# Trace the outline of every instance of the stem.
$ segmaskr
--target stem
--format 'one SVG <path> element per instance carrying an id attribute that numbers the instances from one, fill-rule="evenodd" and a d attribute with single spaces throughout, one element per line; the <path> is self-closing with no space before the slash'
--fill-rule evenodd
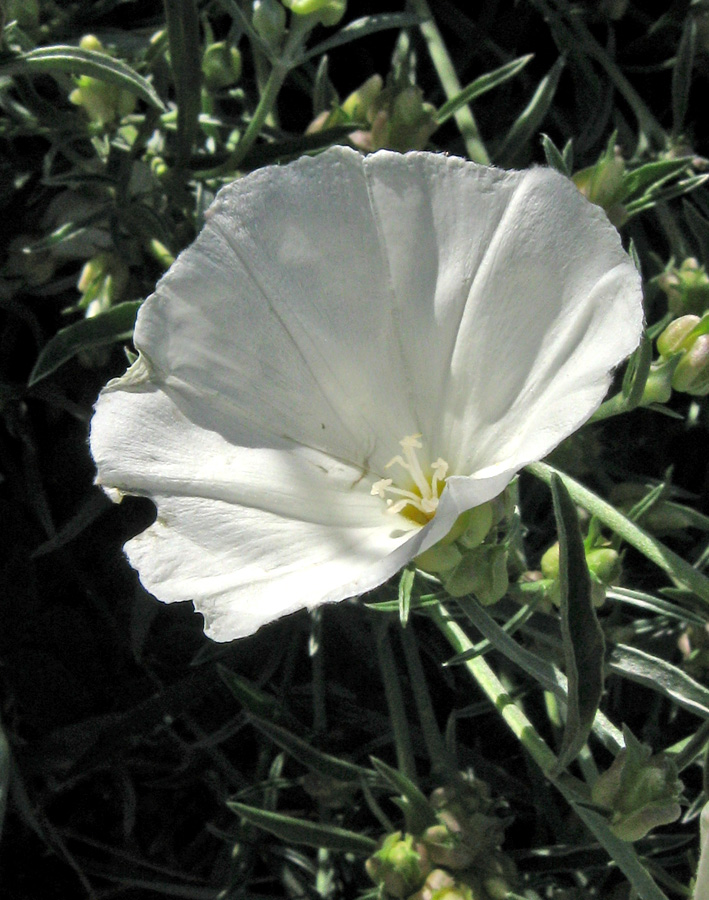
<path id="1" fill-rule="evenodd" d="M 430 56 L 448 101 L 461 93 L 462 87 L 458 78 L 450 56 L 426 0 L 410 0 L 410 4 L 415 13 L 426 20 L 419 27 L 428 49 Z M 481 137 L 471 107 L 466 104 L 458 109 L 454 114 L 455 121 L 463 138 L 468 156 L 474 162 L 489 165 L 491 161 Z"/>
<path id="2" fill-rule="evenodd" d="M 552 780 L 552 776 L 557 766 L 557 758 L 523 712 L 516 704 L 483 657 L 477 656 L 463 663 L 484 693 L 486 694 L 514 734 L 540 767 L 544 775 Z M 463 630 L 454 620 L 450 613 L 441 604 L 430 608 L 429 615 L 457 653 L 463 653 L 472 648 L 473 644 Z"/>

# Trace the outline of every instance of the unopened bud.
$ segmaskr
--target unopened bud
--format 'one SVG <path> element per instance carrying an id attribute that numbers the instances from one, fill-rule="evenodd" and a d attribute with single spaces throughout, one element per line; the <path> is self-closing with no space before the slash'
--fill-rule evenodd
<path id="1" fill-rule="evenodd" d="M 706 272 L 704 266 L 700 266 L 695 258 L 690 257 L 684 260 L 679 268 L 672 266 L 657 278 L 657 283 L 667 296 L 668 307 L 675 315 L 694 314 L 701 316 L 705 311 L 709 310 L 709 277 Z"/>
<path id="2" fill-rule="evenodd" d="M 626 748 L 619 753 L 609 769 L 598 778 L 592 789 L 592 802 L 611 812 L 610 827 L 617 836 L 626 841 L 637 841 L 655 827 L 676 821 L 682 813 L 678 801 L 682 788 L 677 776 L 676 767 L 670 757 L 660 754 L 653 756 L 650 748 L 638 742 L 629 731 L 625 729 Z"/>
<path id="3" fill-rule="evenodd" d="M 257 33 L 269 46 L 276 47 L 280 45 L 286 29 L 286 13 L 282 4 L 276 0 L 254 0 L 252 11 L 252 24 Z"/>
<path id="4" fill-rule="evenodd" d="M 472 592 L 483 606 L 491 605 L 499 601 L 506 593 L 509 585 L 507 567 L 507 548 L 502 545 L 486 544 L 467 552 L 445 582 L 446 591 L 453 597 L 460 597 Z"/>
<path id="5" fill-rule="evenodd" d="M 329 27 L 337 24 L 344 15 L 346 11 L 346 0 L 283 0 L 283 5 L 289 9 L 296 15 L 306 15 L 317 14 L 319 23 Z"/>
<path id="6" fill-rule="evenodd" d="M 681 358 L 674 373 L 672 384 L 676 390 L 687 393 L 693 396 L 704 396 L 709 394 L 709 334 L 701 334 L 694 339 L 691 346 Z"/>
<path id="7" fill-rule="evenodd" d="M 597 163 L 574 174 L 572 179 L 579 190 L 589 201 L 603 208 L 611 221 L 617 227 L 623 224 L 627 214 L 622 204 L 625 194 L 624 184 L 625 174 L 625 162 L 618 148 L 610 148 Z"/>
<path id="8" fill-rule="evenodd" d="M 404 898 L 420 888 L 430 869 L 427 850 L 424 845 L 419 842 L 410 834 L 403 835 L 396 831 L 385 838 L 380 849 L 373 854 L 365 863 L 366 872 L 374 882 L 382 886 L 387 893 L 396 898 Z"/>
<path id="9" fill-rule="evenodd" d="M 240 50 L 223 41 L 212 44 L 206 48 L 202 60 L 202 71 L 206 87 L 212 90 L 219 90 L 235 84 L 241 78 L 242 64 Z"/>
<path id="10" fill-rule="evenodd" d="M 700 322 L 699 316 L 695 315 L 684 315 L 673 320 L 663 331 L 657 339 L 657 349 L 662 357 L 669 357 L 676 353 L 685 351 L 689 348 L 686 343 L 687 339 L 691 333 Z"/>
<path id="11" fill-rule="evenodd" d="M 341 107 L 349 120 L 357 122 L 369 122 L 373 104 L 383 90 L 383 78 L 375 73 L 345 99 Z"/>

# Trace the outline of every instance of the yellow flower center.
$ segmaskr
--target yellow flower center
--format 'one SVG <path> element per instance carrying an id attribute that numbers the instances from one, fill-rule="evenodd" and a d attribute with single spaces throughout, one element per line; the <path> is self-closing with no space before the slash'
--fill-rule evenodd
<path id="1" fill-rule="evenodd" d="M 385 469 L 396 465 L 404 470 L 405 475 L 400 475 L 396 481 L 392 478 L 381 479 L 372 486 L 371 493 L 385 500 L 388 512 L 392 514 L 399 513 L 419 525 L 426 525 L 435 515 L 440 497 L 443 491 L 449 466 L 445 460 L 439 458 L 428 466 L 429 474 L 425 474 L 416 453 L 423 446 L 419 440 L 420 434 L 406 436 L 400 443 L 404 455 L 397 455 L 388 462 Z"/>

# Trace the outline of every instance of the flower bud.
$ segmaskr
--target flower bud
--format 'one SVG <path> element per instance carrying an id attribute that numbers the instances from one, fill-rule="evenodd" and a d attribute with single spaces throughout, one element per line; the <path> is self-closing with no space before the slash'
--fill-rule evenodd
<path id="1" fill-rule="evenodd" d="M 304 15 L 317 14 L 319 22 L 325 26 L 332 26 L 338 23 L 344 15 L 346 11 L 346 0 L 283 0 L 283 5 L 290 10 L 296 15 Z"/>
<path id="2" fill-rule="evenodd" d="M 506 593 L 509 585 L 507 567 L 507 549 L 504 545 L 484 544 L 466 553 L 448 578 L 444 582 L 445 589 L 453 597 L 463 596 L 472 592 L 483 606 L 491 605 L 499 601 Z"/>
<path id="3" fill-rule="evenodd" d="M 600 547 L 586 551 L 586 561 L 591 575 L 595 578 L 606 587 L 615 583 L 619 580 L 621 574 L 622 568 L 620 557 L 617 551 L 609 547 Z"/>
<path id="4" fill-rule="evenodd" d="M 458 538 L 459 542 L 467 549 L 473 549 L 481 544 L 492 528 L 494 511 L 493 502 L 487 502 L 468 511 L 465 525 L 465 529 Z"/>
<path id="5" fill-rule="evenodd" d="M 677 776 L 676 766 L 670 757 L 663 754 L 653 756 L 650 748 L 640 742 L 625 728 L 626 748 L 619 753 L 609 769 L 598 778 L 592 789 L 592 802 L 611 811 L 610 828 L 620 838 L 627 841 L 637 841 L 655 827 L 676 821 L 682 813 L 678 801 L 682 788 Z"/>
<path id="6" fill-rule="evenodd" d="M 101 128 L 112 125 L 125 116 L 133 112 L 137 101 L 133 94 L 114 85 L 97 78 L 86 75 L 80 75 L 76 80 L 77 88 L 70 93 L 68 100 L 72 103 L 82 107 L 91 121 Z M 106 53 L 105 49 L 94 35 L 85 35 L 80 42 L 80 48 Z"/>
<path id="7" fill-rule="evenodd" d="M 282 41 L 286 28 L 286 13 L 282 4 L 276 0 L 254 0 L 252 11 L 252 24 L 257 33 L 269 46 L 278 47 Z"/>
<path id="8" fill-rule="evenodd" d="M 205 50 L 202 59 L 202 71 L 206 87 L 211 90 L 219 90 L 235 84 L 241 78 L 242 64 L 241 55 L 238 49 L 223 41 L 209 45 Z"/>
<path id="9" fill-rule="evenodd" d="M 687 350 L 688 348 L 686 341 L 689 335 L 700 322 L 699 316 L 693 315 L 684 315 L 669 322 L 669 324 L 658 337 L 656 343 L 659 354 L 663 357 L 667 358 L 673 355 Z"/>
<path id="10" fill-rule="evenodd" d="M 426 829 L 422 837 L 422 841 L 426 846 L 431 862 L 436 865 L 444 866 L 449 869 L 455 870 L 467 868 L 473 862 L 475 852 L 464 838 L 459 831 L 451 830 L 446 824 L 440 823 Z"/>
<path id="11" fill-rule="evenodd" d="M 401 832 L 394 832 L 384 839 L 381 848 L 366 861 L 365 866 L 368 874 L 373 881 L 383 887 L 386 892 L 396 898 L 404 898 L 420 888 L 430 869 L 427 851 L 424 845 L 416 841 L 412 834 L 402 836 Z"/>
<path id="12" fill-rule="evenodd" d="M 647 406 L 655 403 L 662 404 L 669 402 L 672 392 L 672 381 L 679 357 L 661 358 L 651 364 L 647 379 L 644 387 L 640 405 Z"/>
<path id="13" fill-rule="evenodd" d="M 700 334 L 692 342 L 691 347 L 687 350 L 679 361 L 672 380 L 672 385 L 676 390 L 684 392 L 694 396 L 704 396 L 709 394 L 709 334 Z"/>
<path id="14" fill-rule="evenodd" d="M 706 272 L 704 266 L 700 266 L 696 259 L 691 257 L 684 260 L 679 268 L 671 266 L 661 275 L 657 279 L 657 283 L 666 295 L 670 311 L 676 315 L 695 314 L 700 316 L 709 309 L 709 277 Z"/>
<path id="15" fill-rule="evenodd" d="M 341 106 L 342 110 L 350 121 L 370 121 L 373 105 L 383 90 L 383 78 L 375 73 L 345 99 Z"/>
<path id="16" fill-rule="evenodd" d="M 625 194 L 624 184 L 625 174 L 625 162 L 618 148 L 609 148 L 596 164 L 579 171 L 573 175 L 572 179 L 579 190 L 589 201 L 603 208 L 611 221 L 616 227 L 620 227 L 625 221 L 627 214 L 622 204 Z"/>

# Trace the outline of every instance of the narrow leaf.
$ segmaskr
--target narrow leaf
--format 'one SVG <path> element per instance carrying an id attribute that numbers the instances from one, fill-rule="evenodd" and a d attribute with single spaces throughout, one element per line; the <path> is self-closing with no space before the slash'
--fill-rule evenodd
<path id="1" fill-rule="evenodd" d="M 495 70 L 481 76 L 462 89 L 462 91 L 442 105 L 436 115 L 436 121 L 440 125 L 454 115 L 457 110 L 513 77 L 521 71 L 533 57 L 533 53 L 512 61 Z"/>
<path id="2" fill-rule="evenodd" d="M 420 24 L 422 20 L 420 16 L 410 13 L 384 13 L 364 16 L 348 24 L 333 36 L 313 47 L 298 60 L 297 64 L 330 51 L 335 48 L 383 30 L 409 28 Z"/>
<path id="3" fill-rule="evenodd" d="M 131 339 L 136 316 L 142 301 L 128 301 L 114 306 L 105 312 L 91 318 L 81 320 L 59 331 L 43 348 L 30 375 L 28 383 L 30 387 L 53 372 L 81 350 L 103 346 Z"/>
<path id="4" fill-rule="evenodd" d="M 542 133 L 541 138 L 546 161 L 548 165 L 567 177 L 571 177 L 571 172 L 567 165 L 563 154 L 556 146 L 550 137 Z"/>
<path id="5" fill-rule="evenodd" d="M 701 262 L 705 265 L 709 263 L 709 219 L 702 215 L 691 202 L 687 200 L 682 200 L 682 206 L 685 218 L 699 247 L 699 257 Z"/>
<path id="6" fill-rule="evenodd" d="M 667 159 L 650 162 L 635 169 L 625 175 L 623 181 L 624 200 L 628 200 L 643 191 L 657 190 L 659 186 L 690 167 L 692 161 L 692 157 L 681 157 L 677 159 Z"/>
<path id="7" fill-rule="evenodd" d="M 591 579 L 586 562 L 583 542 L 573 501 L 559 476 L 554 475 L 551 484 L 560 549 L 559 568 L 561 603 L 561 624 L 568 684 L 567 716 L 559 759 L 559 770 L 565 768 L 578 754 L 586 742 L 599 706 L 603 690 L 603 660 L 605 648 L 603 634 L 596 616 L 592 600 Z"/>
<path id="8" fill-rule="evenodd" d="M 436 813 L 424 795 L 412 780 L 397 770 L 389 766 L 382 761 L 373 756 L 369 758 L 373 766 L 382 778 L 398 793 L 405 799 L 407 806 L 407 825 L 410 830 L 416 833 L 437 822 Z"/>
<path id="9" fill-rule="evenodd" d="M 291 732 L 267 720 L 252 715 L 251 722 L 258 730 L 268 737 L 281 748 L 308 768 L 327 777 L 341 781 L 359 781 L 363 779 L 371 780 L 375 773 L 371 770 L 340 759 L 317 750 L 308 743 Z"/>
<path id="10" fill-rule="evenodd" d="M 17 75 L 30 75 L 59 72 L 90 76 L 123 89 L 139 97 L 155 108 L 164 111 L 165 106 L 150 83 L 124 62 L 99 51 L 84 49 L 68 45 L 55 45 L 36 49 L 5 61 L 0 66 L 0 76 Z"/>
<path id="11" fill-rule="evenodd" d="M 359 856 L 372 854 L 376 849 L 377 845 L 373 839 L 339 827 L 312 822 L 249 806 L 233 801 L 228 801 L 227 806 L 249 823 L 276 836 L 288 843 L 300 844 L 335 851 L 352 853 Z"/>
<path id="12" fill-rule="evenodd" d="M 548 73 L 541 81 L 527 106 L 518 117 L 507 134 L 498 150 L 497 154 L 500 159 L 504 158 L 506 162 L 513 162 L 518 156 L 520 151 L 537 131 L 545 118 L 551 106 L 565 63 L 564 57 L 560 57 Z"/>
<path id="13" fill-rule="evenodd" d="M 683 29 L 672 74 L 672 95 L 673 133 L 678 136 L 683 130 L 688 106 L 696 44 L 697 29 L 695 16 L 690 13 L 685 18 Z"/>
<path id="14" fill-rule="evenodd" d="M 702 718 L 709 719 L 709 690 L 678 668 L 663 660 L 630 646 L 619 644 L 611 652 L 608 659 L 608 669 L 630 680 L 646 686 L 672 700 L 680 706 Z"/>

